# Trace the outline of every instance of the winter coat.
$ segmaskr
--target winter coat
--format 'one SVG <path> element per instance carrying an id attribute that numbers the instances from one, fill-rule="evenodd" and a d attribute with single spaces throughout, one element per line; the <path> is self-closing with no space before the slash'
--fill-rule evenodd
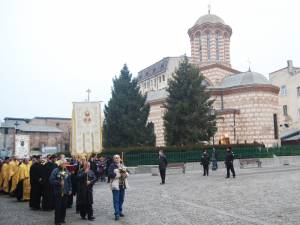
<path id="1" fill-rule="evenodd" d="M 204 165 L 209 165 L 210 161 L 210 157 L 209 157 L 208 153 L 203 153 L 202 157 L 201 158 L 201 164 Z"/>
<path id="2" fill-rule="evenodd" d="M 62 194 L 62 189 L 61 182 L 62 178 L 64 181 L 63 194 L 67 195 L 69 195 L 69 193 L 73 191 L 72 190 L 71 176 L 69 171 L 65 169 L 66 170 L 62 170 L 59 166 L 58 168 L 54 169 L 51 174 L 49 180 L 50 184 L 53 186 L 53 191 L 55 196 L 60 195 Z"/>
<path id="3" fill-rule="evenodd" d="M 227 151 L 226 153 L 225 160 L 225 164 L 228 165 L 232 165 L 234 160 L 234 155 L 231 151 Z"/>
<path id="4" fill-rule="evenodd" d="M 95 175 L 93 171 L 91 170 L 90 169 L 87 173 L 83 170 L 80 170 L 77 176 L 78 188 L 77 192 L 78 198 L 78 204 L 93 204 L 93 186 L 97 180 Z M 87 186 L 87 181 L 88 181 L 92 182 L 88 185 Z"/>
<path id="5" fill-rule="evenodd" d="M 165 155 L 159 155 L 159 169 L 162 170 L 166 170 L 168 163 L 167 159 Z"/>
<path id="6" fill-rule="evenodd" d="M 126 177 L 124 178 L 121 177 L 120 169 L 121 168 L 125 170 L 127 169 L 121 164 L 120 168 L 119 166 L 115 163 L 112 163 L 109 168 L 108 171 L 108 176 L 111 180 L 110 184 L 111 190 L 129 189 L 129 186 L 127 178 L 129 174 L 126 171 Z M 122 181 L 123 178 L 123 185 L 121 185 Z"/>

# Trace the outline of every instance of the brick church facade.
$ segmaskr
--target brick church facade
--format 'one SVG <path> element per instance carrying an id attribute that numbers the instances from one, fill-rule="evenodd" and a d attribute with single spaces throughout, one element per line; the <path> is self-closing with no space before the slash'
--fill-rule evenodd
<path id="1" fill-rule="evenodd" d="M 200 17 L 192 27 L 188 30 L 191 46 L 191 56 L 189 59 L 192 64 L 198 66 L 205 79 L 204 83 L 211 92 L 214 100 L 214 111 L 217 116 L 217 131 L 215 135 L 211 140 L 211 144 L 256 143 L 263 143 L 267 146 L 279 145 L 277 118 L 278 108 L 278 98 L 279 88 L 271 84 L 266 77 L 258 73 L 249 70 L 245 72 L 241 72 L 232 68 L 230 58 L 230 38 L 232 34 L 232 29 L 219 17 L 210 13 Z M 150 105 L 150 111 L 149 120 L 154 123 L 156 138 L 156 146 L 165 146 L 163 119 L 165 111 L 163 106 L 168 95 L 166 89 L 168 79 L 172 79 L 172 76 L 179 64 L 183 60 L 183 56 L 177 57 L 166 57 L 150 66 L 139 72 L 138 79 L 142 94 L 147 95 L 147 101 Z"/>

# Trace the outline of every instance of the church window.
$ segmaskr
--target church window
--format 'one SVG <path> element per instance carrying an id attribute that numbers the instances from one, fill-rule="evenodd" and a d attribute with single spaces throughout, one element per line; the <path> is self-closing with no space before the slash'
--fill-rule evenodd
<path id="1" fill-rule="evenodd" d="M 151 87 L 150 86 L 150 81 L 147 81 L 147 88 Z"/>
<path id="2" fill-rule="evenodd" d="M 159 76 L 159 83 L 161 83 L 161 76 Z"/>
<path id="3" fill-rule="evenodd" d="M 220 60 L 219 51 L 220 34 L 218 31 L 216 34 L 216 60 L 219 61 Z"/>
<path id="4" fill-rule="evenodd" d="M 288 110 L 287 105 L 283 105 L 283 114 L 284 116 L 288 116 Z"/>
<path id="5" fill-rule="evenodd" d="M 286 85 L 282 85 L 281 88 L 281 94 L 282 96 L 286 96 L 287 94 L 287 89 Z"/>
<path id="6" fill-rule="evenodd" d="M 165 81 L 165 75 L 162 75 L 162 81 Z"/>
<path id="7" fill-rule="evenodd" d="M 202 61 L 202 44 L 201 37 L 199 34 L 199 59 L 201 63 Z"/>
<path id="8" fill-rule="evenodd" d="M 207 36 L 207 58 L 209 61 L 211 57 L 210 46 L 211 48 L 210 41 L 210 33 L 208 33 Z"/>
<path id="9" fill-rule="evenodd" d="M 279 136 L 278 131 L 278 127 L 277 114 L 273 114 L 273 118 L 274 132 L 274 139 L 278 139 Z"/>
<path id="10" fill-rule="evenodd" d="M 297 88 L 297 96 L 300 97 L 300 86 L 298 87 Z"/>

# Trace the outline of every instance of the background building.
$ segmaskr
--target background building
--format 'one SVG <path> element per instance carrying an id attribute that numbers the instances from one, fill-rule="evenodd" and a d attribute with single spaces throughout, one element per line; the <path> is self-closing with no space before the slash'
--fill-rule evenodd
<path id="1" fill-rule="evenodd" d="M 15 142 L 15 134 L 24 134 L 30 136 L 30 149 L 36 151 L 47 151 L 47 148 L 55 149 L 59 152 L 68 152 L 70 147 L 71 118 L 42 117 L 36 117 L 32 119 L 20 118 L 14 118 L 6 117 L 0 127 L 0 149 L 9 151 L 13 153 Z"/>
<path id="2" fill-rule="evenodd" d="M 287 61 L 287 66 L 283 68 L 276 71 L 270 73 L 269 77 L 272 84 L 277 86 L 280 88 L 279 101 L 280 110 L 279 111 L 279 123 L 280 135 L 283 140 L 293 141 L 291 140 L 300 140 L 299 131 L 300 133 L 300 67 L 294 67 L 292 59 Z"/>
<path id="3" fill-rule="evenodd" d="M 277 114 L 278 110 L 278 98 L 279 88 L 271 84 L 266 77 L 258 73 L 249 70 L 245 72 L 241 72 L 232 68 L 230 60 L 230 39 L 232 32 L 231 27 L 226 24 L 223 19 L 210 13 L 200 17 L 188 32 L 190 38 L 191 48 L 191 55 L 190 62 L 199 67 L 201 72 L 205 78 L 204 84 L 212 92 L 212 97 L 215 101 L 214 108 L 217 115 L 217 134 L 212 138 L 211 143 L 218 143 L 222 144 L 235 143 L 263 143 L 267 146 L 279 145 Z M 140 72 L 138 78 L 142 93 L 147 95 L 147 101 L 150 105 L 150 111 L 149 120 L 154 123 L 156 138 L 156 146 L 165 146 L 164 135 L 163 116 L 165 111 L 164 104 L 168 94 L 166 90 L 167 83 L 158 87 L 154 80 L 167 71 L 168 79 L 172 79 L 172 75 L 180 62 L 180 56 L 172 64 L 169 69 L 157 72 L 156 68 L 160 65 L 165 65 L 166 58 L 148 67 Z M 155 85 L 151 88 L 151 80 Z M 147 85 L 149 82 L 149 89 Z"/>

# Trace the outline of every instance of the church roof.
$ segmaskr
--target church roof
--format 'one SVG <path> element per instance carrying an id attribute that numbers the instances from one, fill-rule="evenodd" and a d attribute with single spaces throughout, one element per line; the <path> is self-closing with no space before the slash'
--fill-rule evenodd
<path id="1" fill-rule="evenodd" d="M 203 16 L 202 16 L 196 21 L 195 25 L 201 25 L 207 23 L 220 23 L 225 25 L 225 23 L 223 19 L 216 15 L 212 14 L 207 14 Z"/>
<path id="2" fill-rule="evenodd" d="M 229 76 L 224 78 L 219 87 L 222 88 L 226 88 L 239 86 L 254 85 L 269 85 L 271 84 L 267 78 L 261 74 L 254 72 L 250 71 L 246 71 L 248 72 L 245 72 Z"/>

